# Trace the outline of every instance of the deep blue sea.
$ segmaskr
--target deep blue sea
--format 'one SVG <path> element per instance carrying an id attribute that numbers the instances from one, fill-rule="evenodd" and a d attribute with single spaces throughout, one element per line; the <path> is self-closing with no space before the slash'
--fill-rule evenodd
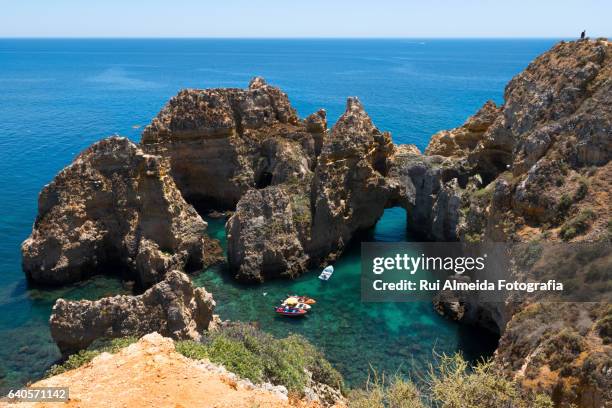
<path id="1" fill-rule="evenodd" d="M 358 96 L 379 129 L 391 131 L 395 143 L 414 143 L 423 150 L 433 132 L 459 125 L 489 99 L 501 103 L 505 84 L 534 58 L 554 44 L 556 40 L 122 40 L 0 40 L 0 389 L 21 384 L 39 377 L 60 356 L 49 335 L 47 320 L 56 297 L 91 298 L 125 292 L 120 282 L 111 277 L 100 276 L 82 284 L 51 290 L 29 288 L 21 270 L 19 245 L 29 234 L 36 212 L 38 191 L 83 149 L 100 138 L 119 133 L 138 142 L 141 131 L 171 96 L 184 87 L 246 87 L 251 77 L 259 75 L 286 91 L 301 117 L 325 107 L 331 125 L 343 111 L 347 96 Z M 294 282 L 271 282 L 259 287 L 242 287 L 230 281 L 220 268 L 202 272 L 195 280 L 213 292 L 222 318 L 260 321 L 261 327 L 281 336 L 291 331 L 302 333 L 319 346 L 353 386 L 364 381 L 369 365 L 388 372 L 400 370 L 415 377 L 432 361 L 432 348 L 437 352 L 462 351 L 471 359 L 490 354 L 495 345 L 491 336 L 458 326 L 435 315 L 430 304 L 361 304 L 359 300 L 359 248 L 351 248 L 338 263 L 334 286 L 315 286 L 315 274 L 308 274 Z M 271 314 L 271 301 L 293 290 L 306 291 L 320 300 L 318 311 L 300 322 L 277 319 Z M 405 215 L 401 209 L 390 209 L 372 232 L 370 239 L 388 241 L 407 240 L 405 230 Z M 223 240 L 223 222 L 211 221 L 211 232 Z"/>

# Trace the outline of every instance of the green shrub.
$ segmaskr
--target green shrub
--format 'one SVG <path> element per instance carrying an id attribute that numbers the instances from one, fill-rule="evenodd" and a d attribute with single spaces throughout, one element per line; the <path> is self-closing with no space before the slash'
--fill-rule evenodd
<path id="1" fill-rule="evenodd" d="M 313 380 L 339 389 L 343 389 L 343 381 L 341 376 L 315 347 L 300 335 L 291 335 L 282 339 L 278 339 L 247 324 L 235 324 L 224 328 L 212 333 L 207 333 L 201 343 L 190 341 L 181 341 L 177 342 L 176 350 L 187 357 L 197 359 L 208 358 L 212 362 L 223 365 L 229 370 L 256 383 L 266 382 L 287 387 L 289 391 L 301 394 L 308 381 L 307 369 L 312 375 Z"/>
<path id="2" fill-rule="evenodd" d="M 564 329 L 549 338 L 546 342 L 542 344 L 542 351 L 538 357 L 548 361 L 551 370 L 559 370 L 567 372 L 569 367 L 583 349 L 582 338 L 578 333 L 570 329 Z"/>
<path id="3" fill-rule="evenodd" d="M 482 237 L 481 236 L 479 233 L 467 233 L 464 238 L 466 242 L 471 243 L 478 243 L 482 241 Z"/>
<path id="4" fill-rule="evenodd" d="M 299 192 L 291 195 L 292 212 L 293 220 L 296 224 L 310 224 L 311 222 L 310 199 L 305 192 Z"/>
<path id="5" fill-rule="evenodd" d="M 247 378 L 256 383 L 263 382 L 264 362 L 253 353 L 246 348 L 244 344 L 221 335 L 215 337 L 207 348 L 207 352 L 212 362 L 224 365 L 230 371 L 244 378 Z"/>
<path id="6" fill-rule="evenodd" d="M 600 336 L 602 339 L 604 344 L 612 344 L 612 314 L 608 314 L 598 321 L 596 326 Z"/>
<path id="7" fill-rule="evenodd" d="M 492 199 L 494 192 L 495 187 L 494 184 L 496 183 L 488 183 L 490 184 L 486 186 L 478 190 L 477 190 L 473 193 L 471 198 L 475 200 L 488 202 Z"/>
<path id="8" fill-rule="evenodd" d="M 175 350 L 186 357 L 197 360 L 208 358 L 207 347 L 202 343 L 191 340 L 180 340 L 175 343 Z"/>
<path id="9" fill-rule="evenodd" d="M 385 408 L 384 402 L 385 400 L 384 388 L 373 388 L 363 389 L 359 389 L 351 391 L 348 404 L 349 408 Z"/>
<path id="10" fill-rule="evenodd" d="M 399 376 L 393 377 L 389 384 L 386 384 L 384 375 L 379 377 L 377 373 L 373 371 L 364 388 L 351 391 L 349 395 L 349 408 L 425 408 L 420 393 L 414 383 Z"/>
<path id="11" fill-rule="evenodd" d="M 73 369 L 78 368 L 88 363 L 95 357 L 102 353 L 95 350 L 82 350 L 77 353 L 70 355 L 64 362 L 60 364 L 56 364 L 50 367 L 45 374 L 45 377 L 48 377 L 60 374 Z"/>
<path id="12" fill-rule="evenodd" d="M 560 237 L 564 240 L 569 240 L 587 231 L 590 225 L 590 223 L 595 217 L 595 213 L 590 209 L 583 209 L 580 213 L 573 218 L 565 222 L 562 226 L 559 233 Z"/>
<path id="13" fill-rule="evenodd" d="M 559 222 L 565 218 L 573 202 L 569 195 L 565 194 L 563 194 L 559 202 L 556 207 L 557 219 Z"/>
<path id="14" fill-rule="evenodd" d="M 515 381 L 507 379 L 495 370 L 492 362 L 483 362 L 477 365 L 471 370 L 466 361 L 458 354 L 451 356 L 441 355 L 439 367 L 430 370 L 428 383 L 430 388 L 433 405 L 442 408 L 496 408 L 501 407 L 524 408 L 553 408 L 552 401 L 544 395 L 526 395 Z"/>
<path id="15" fill-rule="evenodd" d="M 375 375 L 373 381 L 368 381 L 364 389 L 352 391 L 349 395 L 349 408 L 422 408 L 426 406 L 441 408 L 552 408 L 553 404 L 549 397 L 543 394 L 527 394 L 516 381 L 507 379 L 500 373 L 496 371 L 491 362 L 483 362 L 471 368 L 459 353 L 452 356 L 441 355 L 437 368 L 431 367 L 421 391 L 410 381 L 395 377 L 389 385 L 385 385 L 384 378 Z"/>
<path id="16" fill-rule="evenodd" d="M 418 408 L 424 406 L 421 400 L 420 392 L 414 384 L 410 381 L 404 380 L 397 376 L 386 391 L 386 398 L 389 408 Z"/>
<path id="17" fill-rule="evenodd" d="M 610 270 L 609 265 L 603 262 L 594 262 L 588 266 L 588 269 L 585 276 L 585 282 L 589 283 L 598 282 L 612 282 L 612 270 Z"/>
<path id="18" fill-rule="evenodd" d="M 66 360 L 59 364 L 56 364 L 50 367 L 45 374 L 45 377 L 48 377 L 60 374 L 67 371 L 78 368 L 92 360 L 97 356 L 104 352 L 115 353 L 131 344 L 137 342 L 138 337 L 129 337 L 110 339 L 99 339 L 95 341 L 87 348 L 69 356 Z"/>
<path id="19" fill-rule="evenodd" d="M 579 201 L 586 197 L 588 190 L 589 187 L 587 182 L 583 179 L 582 178 L 579 182 L 579 186 L 574 195 L 574 199 L 575 201 Z"/>
<path id="20" fill-rule="evenodd" d="M 517 262 L 519 266 L 526 269 L 530 269 L 541 257 L 543 250 L 542 244 L 538 240 L 533 240 L 528 243 L 516 246 L 514 254 L 516 258 Z"/>

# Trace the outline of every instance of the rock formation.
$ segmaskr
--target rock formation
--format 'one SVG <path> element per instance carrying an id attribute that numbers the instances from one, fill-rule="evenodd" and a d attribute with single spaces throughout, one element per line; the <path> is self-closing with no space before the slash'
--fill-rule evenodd
<path id="1" fill-rule="evenodd" d="M 564 144 L 573 144 L 562 156 L 571 163 L 579 166 L 602 165 L 608 162 L 611 152 L 609 143 L 611 86 L 609 79 L 611 75 L 609 42 L 605 40 L 562 42 L 536 59 L 522 72 L 513 78 L 506 87 L 502 112 L 488 130 L 477 147 L 470 155 L 470 160 L 476 164 L 480 172 L 491 175 L 504 171 L 511 164 L 514 176 L 525 173 L 551 150 L 557 150 Z"/>
<path id="2" fill-rule="evenodd" d="M 211 295 L 202 288 L 194 289 L 188 276 L 178 271 L 172 271 L 166 275 L 165 279 L 150 288 L 141 295 L 136 296 L 122 295 L 104 298 L 96 301 L 67 301 L 59 298 L 54 305 L 50 319 L 51 334 L 61 351 L 65 354 L 83 349 L 99 338 L 113 338 L 129 336 L 140 336 L 153 332 L 158 332 L 165 336 L 177 339 L 200 339 L 202 331 L 207 330 L 213 318 L 215 303 Z"/>
<path id="3" fill-rule="evenodd" d="M 281 186 L 271 186 L 260 190 L 250 189 L 240 200 L 234 214 L 228 221 L 227 226 L 228 248 L 228 260 L 235 269 L 238 277 L 243 280 L 254 281 L 263 281 L 265 276 L 296 276 L 305 270 L 308 259 L 304 251 L 297 228 L 299 209 L 293 195 Z M 305 203 L 305 213 L 309 215 L 310 209 L 309 204 Z"/>
<path id="4" fill-rule="evenodd" d="M 237 271 L 237 278 L 262 281 L 267 276 L 295 276 L 325 260 L 333 259 L 339 255 L 356 231 L 373 226 L 381 215 L 389 199 L 391 192 L 385 180 L 394 149 L 389 133 L 378 132 L 357 98 L 348 98 L 346 111 L 331 130 L 330 135 L 326 136 L 324 116 L 321 112 L 310 116 L 306 121 L 309 130 L 322 136 L 320 149 L 315 146 L 316 167 L 313 173 L 306 165 L 307 156 L 303 149 L 287 141 L 275 141 L 277 161 L 273 169 L 282 169 L 279 177 L 273 172 L 274 185 L 258 190 L 254 189 L 248 190 L 238 203 L 236 211 L 227 223 L 229 264 Z"/>
<path id="5" fill-rule="evenodd" d="M 612 61 L 610 41 L 602 39 L 559 43 L 534 61 L 507 85 L 501 107 L 489 101 L 460 127 L 435 134 L 423 155 L 413 146 L 394 146 L 388 133 L 377 130 L 358 99 L 349 98 L 346 111 L 329 132 L 324 110 L 300 120 L 283 92 L 256 77 L 246 89 L 183 90 L 170 101 L 144 131 L 140 148 L 122 138 L 107 139 L 86 150 L 41 193 L 37 220 L 31 237 L 23 243 L 24 269 L 32 280 L 46 284 L 78 280 L 104 265 L 117 264 L 129 270 L 144 286 L 161 280 L 168 269 L 201 266 L 208 251 L 203 252 L 205 224 L 183 198 L 200 209 L 237 209 L 227 224 L 229 264 L 239 279 L 257 281 L 276 276 L 296 276 L 307 268 L 336 258 L 359 230 L 372 227 L 386 207 L 399 205 L 407 209 L 409 227 L 427 238 L 442 241 L 605 241 L 611 238 L 612 122 Z M 547 389 L 558 402 L 595 406 L 610 394 L 610 307 L 564 304 L 552 311 L 534 302 L 488 305 L 452 297 L 438 301 L 438 311 L 453 313 L 458 320 L 496 327 L 502 335 L 496 361 L 505 374 L 523 378 L 526 387 Z M 606 265 L 593 268 L 590 278 L 606 286 Z M 560 362 L 552 351 L 566 344 L 573 345 Z M 571 282 L 579 287 L 584 275 Z"/>
<path id="6" fill-rule="evenodd" d="M 374 125 L 357 98 L 348 98 L 346 110 L 333 127 L 329 137 L 325 139 L 315 172 L 311 195 L 312 209 L 312 226 L 310 240 L 306 244 L 308 254 L 316 260 L 336 258 L 358 230 L 372 227 L 381 216 L 390 199 L 390 191 L 385 179 L 390 167 L 390 158 L 395 150 L 389 132 L 380 132 Z"/>
<path id="7" fill-rule="evenodd" d="M 434 240 L 522 239 L 522 235 L 544 232 L 565 240 L 606 230 L 607 218 L 591 215 L 604 206 L 603 197 L 592 194 L 588 185 L 605 185 L 610 173 L 610 70 L 609 41 L 587 40 L 560 44 L 537 59 L 507 85 L 504 104 L 499 107 L 489 101 L 461 127 L 436 134 L 423 155 L 410 146 L 393 146 L 389 134 L 377 130 L 357 99 L 349 98 L 346 111 L 329 133 L 324 110 L 300 120 L 284 92 L 255 77 L 247 89 L 184 90 L 171 100 L 144 131 L 140 149 L 126 142 L 108 141 L 92 146 L 41 193 L 40 212 L 32 236 L 23 245 L 25 271 L 33 280 L 52 284 L 79 279 L 93 266 L 115 262 L 133 270 L 145 286 L 159 280 L 167 269 L 202 264 L 200 232 L 204 226 L 173 186 L 173 179 L 183 196 L 200 209 L 237 208 L 227 225 L 230 265 L 240 279 L 261 280 L 268 276 L 295 276 L 307 268 L 337 257 L 357 231 L 373 226 L 386 207 L 400 205 L 407 209 L 410 228 Z M 167 210 L 158 211 L 157 200 L 139 191 L 145 188 L 162 193 Z M 120 177 L 105 169 L 121 168 Z M 144 162 L 158 170 L 142 171 Z M 108 214 L 99 209 L 105 206 L 116 209 Z M 147 202 L 157 209 L 142 211 Z M 146 220 L 163 215 L 163 221 Z"/>
<path id="8" fill-rule="evenodd" d="M 207 240 L 205 234 L 207 225 L 191 206 L 186 204 L 170 176 L 167 164 L 159 157 L 143 153 L 139 147 L 125 138 L 111 137 L 95 144 L 80 154 L 71 165 L 62 170 L 40 193 L 38 213 L 31 236 L 22 244 L 23 267 L 29 279 L 40 284 L 59 284 L 77 281 L 102 270 L 125 271 L 130 279 L 135 279 L 145 287 L 162 280 L 167 271 L 176 268 L 191 270 L 201 268 L 216 252 L 217 245 Z"/>
<path id="9" fill-rule="evenodd" d="M 460 157 L 464 156 L 475 148 L 482 139 L 484 134 L 495 120 L 499 114 L 500 110 L 493 101 L 487 101 L 483 107 L 473 116 L 468 119 L 462 126 L 451 130 L 444 130 L 433 135 L 425 151 L 425 155 L 439 155 L 449 157 Z"/>
<path id="10" fill-rule="evenodd" d="M 436 194 L 434 208 L 449 197 L 456 197 L 460 203 L 446 206 L 457 237 L 465 241 L 506 241 L 539 243 L 547 241 L 604 242 L 608 249 L 601 258 L 582 268 L 567 268 L 568 258 L 557 251 L 543 254 L 550 278 L 560 278 L 576 292 L 583 291 L 587 300 L 593 300 L 585 284 L 599 286 L 601 292 L 608 279 L 598 272 L 610 269 L 609 246 L 611 231 L 612 130 L 612 59 L 610 42 L 602 39 L 560 43 L 538 58 L 508 84 L 503 105 L 495 118 L 488 115 L 485 128 L 476 144 L 461 146 L 456 139 L 468 131 L 469 123 L 453 131 L 439 133 L 432 141 L 425 153 L 444 156 L 449 163 L 455 162 L 467 177 L 465 184 L 457 177 L 454 184 L 445 183 L 445 194 Z M 501 334 L 500 344 L 496 354 L 496 363 L 505 373 L 521 380 L 526 387 L 548 392 L 559 405 L 598 406 L 610 400 L 612 351 L 608 329 L 612 316 L 612 309 L 605 303 L 567 303 L 549 304 L 528 300 L 518 304 L 510 301 L 505 304 L 479 304 L 468 299 L 444 294 L 438 298 L 437 309 L 463 321 L 497 327 Z M 535 276 L 545 277 L 540 269 Z"/>
<path id="11" fill-rule="evenodd" d="M 183 90 L 168 103 L 143 133 L 141 145 L 145 151 L 169 158 L 173 178 L 186 199 L 201 208 L 234 208 L 238 201 L 249 188 L 260 188 L 282 182 L 285 176 L 285 162 L 277 156 L 276 142 L 294 145 L 293 149 L 301 149 L 299 164 L 308 169 L 314 166 L 315 153 L 325 130 L 325 111 L 312 115 L 305 121 L 299 120 L 286 95 L 280 89 L 267 85 L 262 78 L 254 78 L 247 89 L 233 89 Z"/>

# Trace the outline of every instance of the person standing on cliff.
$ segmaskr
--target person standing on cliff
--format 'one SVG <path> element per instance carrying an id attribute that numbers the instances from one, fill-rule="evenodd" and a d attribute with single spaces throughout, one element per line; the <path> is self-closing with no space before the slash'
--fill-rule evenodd
<path id="1" fill-rule="evenodd" d="M 581 33 L 581 34 L 580 38 L 583 39 L 585 39 L 586 34 L 586 30 L 583 30 Z"/>

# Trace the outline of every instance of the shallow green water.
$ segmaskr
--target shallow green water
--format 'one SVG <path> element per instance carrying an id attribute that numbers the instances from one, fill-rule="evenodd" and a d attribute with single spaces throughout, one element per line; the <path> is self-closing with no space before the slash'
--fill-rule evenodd
<path id="1" fill-rule="evenodd" d="M 334 265 L 335 273 L 329 281 L 323 282 L 318 279 L 318 271 L 312 271 L 293 281 L 277 280 L 254 286 L 241 285 L 233 281 L 223 265 L 211 268 L 195 277 L 194 281 L 213 293 L 218 306 L 217 311 L 223 319 L 257 322 L 262 329 L 279 336 L 284 336 L 291 332 L 299 333 L 305 336 L 322 350 L 351 386 L 361 385 L 367 378 L 369 366 L 388 373 L 400 371 L 418 380 L 426 371 L 433 358 L 433 353 L 450 353 L 461 351 L 470 360 L 490 355 L 496 346 L 495 336 L 477 329 L 464 327 L 442 318 L 435 313 L 430 302 L 400 303 L 361 303 L 360 290 L 360 257 L 359 244 L 355 243 Z M 388 210 L 367 239 L 374 241 L 402 241 L 407 239 L 404 209 L 395 208 Z M 286 294 L 309 295 L 318 301 L 306 317 L 298 319 L 279 316 L 273 312 L 273 308 Z M 223 227 L 224 220 L 209 220 L 209 231 L 225 245 Z"/>
<path id="2" fill-rule="evenodd" d="M 77 284 L 55 289 L 41 289 L 25 287 L 25 282 L 5 287 L 6 292 L 5 296 L 0 296 L 0 361 L 0 393 L 4 394 L 9 388 L 20 386 L 30 381 L 40 378 L 47 369 L 60 358 L 60 352 L 51 338 L 48 321 L 53 304 L 57 298 L 76 300 L 87 299 L 96 299 L 107 296 L 130 293 L 118 278 L 110 276 L 96 276 L 84 282 Z"/>
<path id="3" fill-rule="evenodd" d="M 224 265 L 215 266 L 193 277 L 195 284 L 212 292 L 217 303 L 217 311 L 223 319 L 257 322 L 262 329 L 278 336 L 285 336 L 292 332 L 302 334 L 322 350 L 351 386 L 359 386 L 366 380 L 369 367 L 391 373 L 399 371 L 418 379 L 432 361 L 433 353 L 461 351 L 470 360 L 491 355 L 496 345 L 496 338 L 487 332 L 461 326 L 440 317 L 433 311 L 431 303 L 362 303 L 360 297 L 360 262 L 359 243 L 354 243 L 334 265 L 335 271 L 329 282 L 322 282 L 317 277 L 319 271 L 312 271 L 295 280 L 277 280 L 258 285 L 245 285 L 234 282 Z M 48 320 L 54 300 L 60 297 L 70 299 L 92 299 L 130 292 L 119 279 L 111 276 L 97 276 L 82 283 L 52 290 L 11 286 L 4 289 L 10 293 L 0 305 L 0 356 L 0 389 L 18 386 L 41 376 L 61 355 L 50 337 Z M 363 239 L 375 241 L 407 241 L 404 209 L 388 209 L 375 228 Z M 294 293 L 312 296 L 318 301 L 306 318 L 296 319 L 277 316 L 272 309 L 285 295 Z M 224 219 L 208 219 L 210 235 L 220 240 L 225 250 Z"/>

